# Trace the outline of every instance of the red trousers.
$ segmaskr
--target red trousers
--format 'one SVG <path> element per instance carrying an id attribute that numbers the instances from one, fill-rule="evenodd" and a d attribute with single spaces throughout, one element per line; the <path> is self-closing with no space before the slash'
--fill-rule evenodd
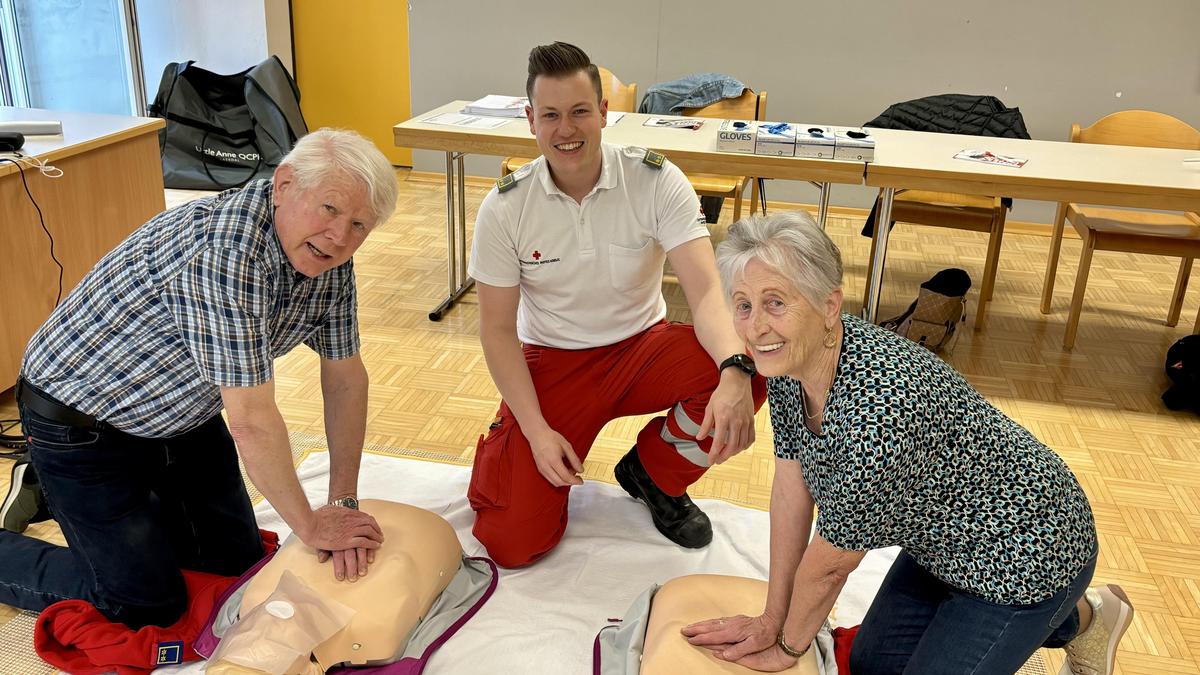
<path id="1" fill-rule="evenodd" d="M 582 350 L 566 350 L 526 345 L 524 352 L 544 418 L 550 427 L 566 438 L 582 462 L 602 427 L 614 418 L 668 411 L 652 420 L 639 432 L 636 442 L 640 460 L 657 486 L 669 495 L 679 496 L 706 471 L 710 437 L 697 442 L 694 438 L 720 376 L 709 354 L 700 346 L 690 325 L 663 322 L 614 345 Z M 467 498 L 477 515 L 473 531 L 497 564 L 510 568 L 531 563 L 550 551 L 566 532 L 569 486 L 553 487 L 537 470 L 529 444 L 508 406 L 503 401 L 487 436 L 479 439 Z M 756 410 L 766 400 L 765 381 L 756 376 L 752 384 Z"/>

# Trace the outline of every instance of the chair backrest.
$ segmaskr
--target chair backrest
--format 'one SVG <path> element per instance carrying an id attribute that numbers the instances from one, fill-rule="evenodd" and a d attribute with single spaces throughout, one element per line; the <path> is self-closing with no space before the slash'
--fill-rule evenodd
<path id="1" fill-rule="evenodd" d="M 1072 128 L 1072 141 L 1084 143 L 1180 149 L 1200 149 L 1200 132 L 1181 120 L 1166 114 L 1143 110 L 1127 110 L 1109 114 L 1085 129 L 1076 124 Z"/>
<path id="2" fill-rule="evenodd" d="M 620 112 L 633 112 L 636 106 L 637 96 L 637 87 L 636 83 L 625 85 L 610 71 L 603 67 L 598 67 L 603 95 L 607 99 L 609 104 L 608 109 Z"/>
<path id="3" fill-rule="evenodd" d="M 766 119 L 766 105 L 767 93 L 763 90 L 756 94 L 747 88 L 739 97 L 731 99 L 725 99 L 701 108 L 687 108 L 682 111 L 683 116 L 693 116 L 726 119 L 757 120 L 761 121 Z"/>

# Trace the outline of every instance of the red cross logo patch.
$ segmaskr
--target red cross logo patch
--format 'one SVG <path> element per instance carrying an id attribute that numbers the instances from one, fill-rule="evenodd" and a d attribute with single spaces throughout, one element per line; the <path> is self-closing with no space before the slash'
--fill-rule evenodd
<path id="1" fill-rule="evenodd" d="M 542 256 L 538 250 L 535 250 L 532 255 L 532 257 L 535 261 L 540 259 Z"/>

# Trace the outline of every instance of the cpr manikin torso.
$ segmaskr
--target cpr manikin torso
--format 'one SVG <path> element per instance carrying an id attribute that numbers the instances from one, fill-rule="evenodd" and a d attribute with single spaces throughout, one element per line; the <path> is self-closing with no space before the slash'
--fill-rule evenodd
<path id="1" fill-rule="evenodd" d="M 767 583 L 761 580 L 717 575 L 692 575 L 674 579 L 663 585 L 654 596 L 646 631 L 640 675 L 668 675 L 678 673 L 697 675 L 743 674 L 750 672 L 745 667 L 717 659 L 706 649 L 689 644 L 679 631 L 686 625 L 716 617 L 743 614 L 753 617 L 761 612 L 766 600 Z M 808 675 L 819 673 L 815 650 L 810 650 L 795 666 L 782 672 Z"/>
<path id="2" fill-rule="evenodd" d="M 385 539 L 366 575 L 355 582 L 335 580 L 331 562 L 318 563 L 316 550 L 291 537 L 270 562 L 259 571 L 248 585 L 242 600 L 240 616 L 244 617 L 275 591 L 285 571 L 294 575 L 318 595 L 355 610 L 348 625 L 313 649 L 313 658 L 323 671 L 337 665 L 365 665 L 391 662 L 408 641 L 410 634 L 455 575 L 462 561 L 462 550 L 453 528 L 442 517 L 418 507 L 380 500 L 362 500 L 359 508 L 375 517 L 383 531 Z M 289 622 L 278 623 L 285 631 Z"/>

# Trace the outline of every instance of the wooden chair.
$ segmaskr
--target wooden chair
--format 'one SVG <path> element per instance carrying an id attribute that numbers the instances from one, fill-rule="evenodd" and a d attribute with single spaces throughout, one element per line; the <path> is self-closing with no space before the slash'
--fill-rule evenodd
<path id="1" fill-rule="evenodd" d="M 733 222 L 740 220 L 746 182 L 752 183 L 750 209 L 753 214 L 757 208 L 759 197 L 758 183 L 753 177 L 698 173 L 687 174 L 694 190 L 699 195 L 734 199 Z M 682 115 L 711 118 L 742 120 L 765 120 L 767 94 L 764 90 L 756 94 L 747 88 L 738 98 L 722 100 L 700 108 L 688 108 L 683 110 Z M 720 238 L 714 237 L 712 242 L 717 243 Z"/>
<path id="2" fill-rule="evenodd" d="M 637 83 L 625 85 L 610 71 L 602 67 L 598 67 L 603 95 L 609 102 L 608 110 L 622 112 L 633 112 L 637 104 Z M 508 157 L 501 162 L 501 176 L 511 173 L 532 160 L 532 158 Z"/>
<path id="3" fill-rule="evenodd" d="M 1065 221 L 1069 221 L 1084 240 L 1063 345 L 1067 349 L 1074 346 L 1093 251 L 1102 250 L 1151 254 L 1182 258 L 1166 322 L 1167 326 L 1175 326 L 1178 321 L 1194 258 L 1200 256 L 1200 216 L 1196 213 L 1166 213 L 1095 207 L 1066 202 L 1058 204 L 1040 308 L 1043 314 L 1049 314 Z M 1083 129 L 1077 124 L 1072 125 L 1071 142 L 1183 149 L 1200 149 L 1200 131 L 1172 116 L 1151 111 L 1131 110 L 1113 113 Z M 1200 333 L 1200 311 L 1192 332 Z"/>
<path id="4" fill-rule="evenodd" d="M 897 190 L 893 202 L 892 221 L 988 233 L 988 244 L 974 325 L 977 331 L 985 325 L 987 306 L 992 298 L 1007 209 L 1002 203 L 1001 197 L 986 196 L 916 190 Z M 866 260 L 874 260 L 875 245 L 873 239 L 870 257 Z M 868 270 L 867 287 L 872 283 Z M 875 227 L 888 225 L 876 222 Z"/>

